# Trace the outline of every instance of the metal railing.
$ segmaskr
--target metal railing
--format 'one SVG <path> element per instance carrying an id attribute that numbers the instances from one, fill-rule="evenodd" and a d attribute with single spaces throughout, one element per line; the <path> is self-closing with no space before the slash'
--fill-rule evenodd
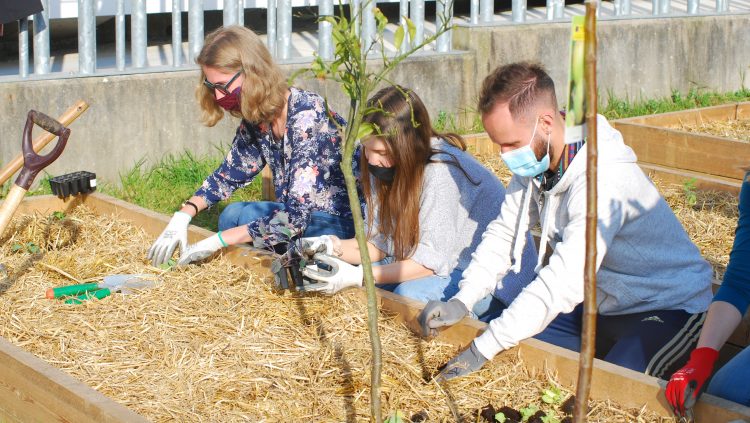
<path id="1" fill-rule="evenodd" d="M 204 35 L 204 0 L 171 0 L 171 68 L 178 68 L 194 62 L 202 47 Z M 29 21 L 33 21 L 33 59 L 35 76 L 50 73 L 49 0 L 42 0 L 45 10 L 19 22 L 18 54 L 19 58 L 18 75 L 22 78 L 29 78 Z M 267 46 L 276 59 L 282 62 L 291 58 L 292 44 L 292 0 L 267 0 Z M 78 75 L 92 75 L 97 73 L 96 17 L 95 0 L 78 0 Z M 130 69 L 137 71 L 147 68 L 147 15 L 146 0 L 127 0 L 130 7 L 131 24 L 130 53 Z M 380 2 L 398 1 L 400 21 L 396 24 L 406 27 L 405 16 L 409 17 L 415 25 L 415 39 L 405 41 L 401 48 L 402 53 L 410 46 L 419 45 L 425 38 L 425 0 L 379 0 Z M 126 0 L 115 0 L 115 67 L 117 71 L 126 71 Z M 365 1 L 372 7 L 362 9 L 362 23 L 359 33 L 365 49 L 373 42 L 376 27 L 373 9 L 377 4 L 377 0 L 350 0 L 355 13 L 360 10 Z M 496 21 L 494 0 L 468 0 L 470 5 L 469 25 L 486 25 Z M 321 20 L 318 25 L 316 54 L 328 61 L 333 57 L 332 24 Z M 246 0 L 223 0 L 223 25 L 243 24 Z M 436 4 L 435 28 L 453 24 L 453 0 L 435 0 Z M 564 19 L 565 0 L 546 0 L 546 21 Z M 511 23 L 527 22 L 527 0 L 512 0 Z M 651 0 L 651 14 L 657 16 L 672 15 L 671 0 Z M 617 17 L 631 17 L 631 0 L 613 0 L 613 15 Z M 438 52 L 448 52 L 452 50 L 451 32 L 447 31 L 438 38 L 433 49 Z M 182 52 L 182 13 L 187 11 L 188 35 L 188 58 L 184 60 Z M 334 15 L 334 0 L 317 0 L 318 17 Z M 687 0 L 686 14 L 691 15 L 700 14 L 700 0 Z M 728 13 L 729 0 L 715 0 L 715 13 Z M 181 10 L 186 3 L 188 10 Z"/>

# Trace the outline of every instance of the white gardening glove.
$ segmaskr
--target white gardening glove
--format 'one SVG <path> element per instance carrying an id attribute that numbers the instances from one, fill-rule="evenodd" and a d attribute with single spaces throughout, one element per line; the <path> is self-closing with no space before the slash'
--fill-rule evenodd
<path id="1" fill-rule="evenodd" d="M 182 250 L 180 258 L 177 264 L 178 266 L 182 266 L 203 260 L 207 258 L 226 245 L 223 243 L 219 233 L 218 233 L 195 244 L 188 246 L 186 250 Z"/>
<path id="2" fill-rule="evenodd" d="M 314 255 L 312 263 L 302 270 L 303 275 L 308 278 L 313 280 L 313 283 L 305 284 L 299 289 L 306 292 L 318 292 L 329 295 L 334 294 L 345 288 L 352 287 L 361 287 L 363 282 L 363 270 L 362 266 L 356 266 L 331 256 L 319 253 Z M 330 266 L 330 270 L 326 270 L 322 267 Z M 323 266 L 319 266 L 322 262 Z"/>
<path id="3" fill-rule="evenodd" d="M 189 224 L 192 218 L 189 214 L 182 212 L 176 211 L 165 229 L 150 248 L 146 258 L 152 260 L 153 266 L 157 267 L 164 263 L 168 262 L 179 243 L 180 251 L 184 252 L 187 246 L 187 232 Z"/>
<path id="4" fill-rule="evenodd" d="M 322 253 L 328 255 L 333 255 L 334 248 L 333 241 L 333 237 L 328 235 L 323 235 L 316 237 L 305 237 L 300 239 L 300 250 L 305 256 L 310 257 L 314 256 L 317 253 Z"/>

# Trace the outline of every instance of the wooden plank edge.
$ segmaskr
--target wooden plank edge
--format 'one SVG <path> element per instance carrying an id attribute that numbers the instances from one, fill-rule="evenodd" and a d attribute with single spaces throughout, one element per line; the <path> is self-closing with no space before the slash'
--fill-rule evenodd
<path id="1" fill-rule="evenodd" d="M 645 173 L 650 176 L 656 176 L 661 180 L 668 183 L 673 183 L 681 185 L 691 179 L 695 179 L 695 187 L 700 190 L 707 191 L 723 191 L 738 195 L 742 184 L 742 180 L 706 174 L 687 170 L 668 167 L 646 162 L 639 162 L 638 164 Z"/>
<path id="2" fill-rule="evenodd" d="M 55 421 L 72 422 L 147 422 L 148 420 L 39 358 L 17 347 L 0 337 L 0 406 L 0 420 L 6 418 L 11 421 L 26 422 L 36 421 L 43 422 Z"/>
<path id="3" fill-rule="evenodd" d="M 742 169 L 750 159 L 750 144 L 745 141 L 699 133 L 695 133 L 674 129 L 634 124 L 624 123 L 617 126 L 623 137 L 625 144 L 631 147 L 637 155 L 639 162 L 653 163 L 658 165 L 730 178 L 741 178 L 744 174 Z"/>

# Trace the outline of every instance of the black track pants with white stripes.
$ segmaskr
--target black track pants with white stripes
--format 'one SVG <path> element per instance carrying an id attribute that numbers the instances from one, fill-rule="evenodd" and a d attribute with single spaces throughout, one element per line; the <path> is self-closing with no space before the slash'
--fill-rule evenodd
<path id="1" fill-rule="evenodd" d="M 614 316 L 597 315 L 597 328 L 596 358 L 634 370 L 665 379 L 686 363 L 692 350 L 695 346 L 705 319 L 705 313 L 691 314 L 681 310 L 663 310 Z M 578 305 L 571 313 L 558 315 L 542 333 L 538 334 L 535 338 L 575 351 L 579 351 L 582 313 L 582 305 Z"/>

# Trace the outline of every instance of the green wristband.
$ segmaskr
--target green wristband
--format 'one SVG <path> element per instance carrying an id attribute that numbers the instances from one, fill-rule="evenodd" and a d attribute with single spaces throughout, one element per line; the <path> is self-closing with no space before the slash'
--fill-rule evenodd
<path id="1" fill-rule="evenodd" d="M 224 240 L 221 235 L 221 231 L 218 231 L 217 235 L 223 247 L 228 247 L 228 245 Z"/>

